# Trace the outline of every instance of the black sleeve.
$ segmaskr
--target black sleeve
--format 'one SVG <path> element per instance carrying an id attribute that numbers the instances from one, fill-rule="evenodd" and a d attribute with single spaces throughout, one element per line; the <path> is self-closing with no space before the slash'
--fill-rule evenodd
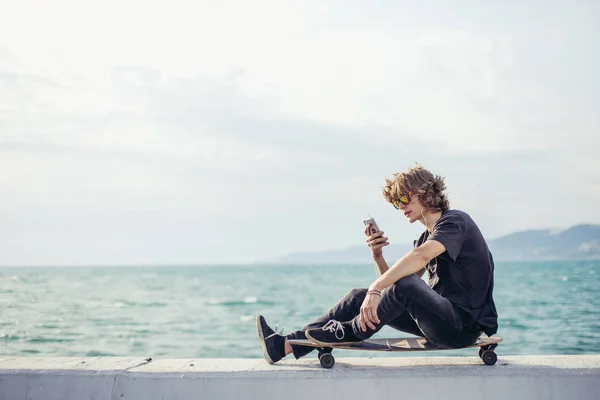
<path id="1" fill-rule="evenodd" d="M 413 249 L 414 249 L 420 246 L 426 241 L 427 237 L 427 230 L 425 230 L 420 236 L 418 239 L 414 240 L 413 241 Z"/>
<path id="2" fill-rule="evenodd" d="M 466 224 L 464 218 L 458 214 L 448 214 L 441 217 L 437 222 L 428 240 L 435 240 L 441 243 L 446 249 L 451 259 L 455 262 L 462 247 L 465 239 L 466 229 Z"/>

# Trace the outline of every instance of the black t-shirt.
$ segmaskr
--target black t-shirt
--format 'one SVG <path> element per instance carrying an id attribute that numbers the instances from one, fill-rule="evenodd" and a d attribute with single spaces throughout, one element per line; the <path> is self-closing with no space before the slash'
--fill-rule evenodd
<path id="1" fill-rule="evenodd" d="M 494 263 L 492 255 L 478 227 L 468 214 L 459 210 L 445 210 L 435 224 L 431 233 L 426 230 L 414 245 L 419 246 L 427 240 L 435 240 L 445 245 L 446 251 L 430 261 L 427 267 L 429 274 L 429 285 L 435 291 L 452 302 L 454 306 L 463 316 L 465 322 L 471 329 L 481 330 L 490 336 L 496 333 L 498 328 L 498 318 L 493 298 L 494 276 Z"/>

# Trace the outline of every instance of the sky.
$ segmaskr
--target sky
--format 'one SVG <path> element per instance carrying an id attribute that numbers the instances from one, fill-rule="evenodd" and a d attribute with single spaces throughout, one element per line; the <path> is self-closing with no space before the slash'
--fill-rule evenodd
<path id="1" fill-rule="evenodd" d="M 364 244 L 362 218 L 372 215 L 393 243 L 410 243 L 424 229 L 418 222 L 412 226 L 380 196 L 385 178 L 419 163 L 446 179 L 451 206 L 469 212 L 488 239 L 527 229 L 563 229 L 580 223 L 600 223 L 600 160 L 598 153 L 600 86 L 600 3 L 592 1 L 462 2 L 428 1 L 204 1 L 0 1 L 0 265 L 96 265 L 252 263 L 293 252 L 329 250 Z"/>

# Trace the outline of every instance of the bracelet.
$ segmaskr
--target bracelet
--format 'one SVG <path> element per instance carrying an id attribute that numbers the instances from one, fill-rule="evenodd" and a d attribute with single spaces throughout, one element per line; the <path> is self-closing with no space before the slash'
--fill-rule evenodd
<path id="1" fill-rule="evenodd" d="M 374 290 L 369 290 L 367 293 L 367 295 L 371 294 L 372 296 L 373 294 L 381 297 L 381 292 L 377 290 L 373 289 Z"/>

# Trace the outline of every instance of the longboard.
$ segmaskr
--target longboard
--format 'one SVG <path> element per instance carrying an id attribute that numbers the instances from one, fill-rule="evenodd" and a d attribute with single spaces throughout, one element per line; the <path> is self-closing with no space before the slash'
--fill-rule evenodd
<path id="1" fill-rule="evenodd" d="M 477 347 L 479 348 L 479 356 L 486 365 L 493 365 L 497 362 L 497 357 L 494 350 L 503 339 L 499 336 L 485 337 L 481 336 L 474 345 L 458 348 L 450 348 L 438 346 L 432 343 L 425 338 L 416 337 L 383 338 L 369 339 L 365 340 L 359 344 L 353 345 L 332 345 L 327 347 L 314 343 L 307 339 L 288 340 L 290 344 L 295 345 L 314 347 L 319 349 L 318 357 L 323 368 L 331 368 L 335 363 L 335 359 L 331 353 L 333 349 L 376 351 L 406 352 L 415 351 L 452 350 Z"/>

